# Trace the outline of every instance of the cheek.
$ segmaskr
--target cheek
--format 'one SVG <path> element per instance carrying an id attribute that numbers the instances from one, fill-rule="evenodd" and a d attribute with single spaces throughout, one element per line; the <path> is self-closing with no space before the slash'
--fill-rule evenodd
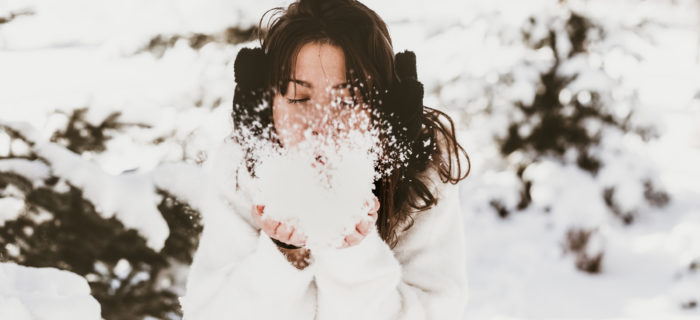
<path id="1" fill-rule="evenodd" d="M 294 145 L 298 143 L 303 135 L 304 123 L 301 118 L 296 106 L 291 105 L 285 101 L 283 97 L 279 96 L 274 99 L 273 108 L 273 120 L 275 129 L 281 141 L 282 145 L 286 147 Z"/>
<path id="2" fill-rule="evenodd" d="M 371 115 L 369 111 L 365 110 L 355 109 L 350 110 L 344 110 L 338 118 L 343 122 L 345 127 L 349 128 L 351 130 L 358 130 L 362 132 L 365 132 L 370 129 L 371 119 Z"/>

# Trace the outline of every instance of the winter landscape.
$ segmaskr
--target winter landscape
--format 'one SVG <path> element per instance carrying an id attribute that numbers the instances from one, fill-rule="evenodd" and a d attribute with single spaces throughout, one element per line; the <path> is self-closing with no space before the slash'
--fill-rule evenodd
<path id="1" fill-rule="evenodd" d="M 693 0 L 435 0 L 365 0 L 366 4 L 387 21 L 396 52 L 408 49 L 416 53 L 419 78 L 425 86 L 425 105 L 445 111 L 458 123 L 458 138 L 471 157 L 471 174 L 459 187 L 468 261 L 469 296 L 465 319 L 700 319 L 700 2 Z M 227 206 L 207 186 L 234 169 L 219 161 L 229 151 L 221 146 L 230 137 L 234 58 L 240 48 L 256 46 L 255 32 L 263 12 L 289 1 L 181 0 L 177 1 L 43 0 L 0 0 L 0 319 L 182 319 L 180 301 L 203 227 Z"/>

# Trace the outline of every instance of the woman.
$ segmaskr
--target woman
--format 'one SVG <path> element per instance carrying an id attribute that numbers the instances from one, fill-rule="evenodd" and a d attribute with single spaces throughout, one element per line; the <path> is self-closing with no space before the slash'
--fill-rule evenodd
<path id="1" fill-rule="evenodd" d="M 378 164 L 377 170 L 392 169 L 375 183 L 375 204 L 368 214 L 375 223 L 359 222 L 354 232 L 346 234 L 343 247 L 317 256 L 305 247 L 303 231 L 270 219 L 264 219 L 264 204 L 253 203 L 248 189 L 255 174 L 254 150 L 249 147 L 245 163 L 236 171 L 235 192 L 228 191 L 235 214 L 222 214 L 216 224 L 207 222 L 188 278 L 187 295 L 181 299 L 185 319 L 460 319 L 466 301 L 465 246 L 456 184 L 468 175 L 460 155 L 468 162 L 468 157 L 456 140 L 452 120 L 444 113 L 422 105 L 422 87 L 415 76 L 415 56 L 406 52 L 395 57 L 386 25 L 377 14 L 359 2 L 351 0 L 298 0 L 285 9 L 277 8 L 261 40 L 261 49 L 242 49 L 235 62 L 237 84 L 232 115 L 238 143 L 246 145 L 244 136 L 270 140 L 286 148 L 292 147 L 307 137 L 303 132 L 319 135 L 331 135 L 339 128 L 324 126 L 319 119 L 353 117 L 361 114 L 382 120 L 384 157 L 391 160 L 408 150 L 411 156 L 398 163 L 389 161 Z M 359 104 L 368 107 L 338 109 L 330 106 Z"/>

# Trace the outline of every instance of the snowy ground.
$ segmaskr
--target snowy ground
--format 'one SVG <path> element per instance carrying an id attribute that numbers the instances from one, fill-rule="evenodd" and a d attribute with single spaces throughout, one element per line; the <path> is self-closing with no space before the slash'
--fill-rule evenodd
<path id="1" fill-rule="evenodd" d="M 654 45 L 644 44 L 629 36 L 608 40 L 609 50 L 597 58 L 605 64 L 608 76 L 621 81 L 612 86 L 623 94 L 634 89 L 639 96 L 634 108 L 640 121 L 655 125 L 660 137 L 647 142 L 630 135 L 609 138 L 606 143 L 623 149 L 623 154 L 606 153 L 612 166 L 596 181 L 577 169 L 546 160 L 525 173 L 544 186 L 533 190 L 533 205 L 524 211 L 511 213 L 507 219 L 500 219 L 488 202 L 495 196 L 512 203 L 519 191 L 509 159 L 502 159 L 493 137 L 505 131 L 506 114 L 484 114 L 483 89 L 501 73 L 515 68 L 530 54 L 511 40 L 529 16 L 557 15 L 558 1 L 455 1 L 364 1 L 388 22 L 396 50 L 411 49 L 417 53 L 419 76 L 427 87 L 426 105 L 445 109 L 460 121 L 460 137 L 471 157 L 474 171 L 461 186 L 462 206 L 467 233 L 470 301 L 468 319 L 700 319 L 700 267 L 689 271 L 691 261 L 700 261 L 700 148 L 700 9 L 695 1 L 570 1 L 571 5 L 606 23 L 630 26 L 646 19 L 662 26 L 650 32 Z M 113 112 L 121 111 L 121 121 L 150 125 L 128 127 L 108 141 L 105 153 L 83 153 L 83 159 L 92 162 L 106 174 L 147 173 L 162 163 L 172 161 L 201 162 L 229 132 L 233 82 L 232 63 L 239 46 L 213 41 L 195 51 L 184 38 L 160 54 L 140 51 L 157 35 L 219 34 L 229 26 L 253 26 L 265 10 L 287 1 L 180 1 L 0 0 L 0 18 L 13 12 L 34 12 L 0 25 L 0 121 L 23 121 L 35 128 L 40 139 L 47 139 L 67 122 L 70 110 L 88 107 L 87 120 L 97 125 Z M 638 194 L 621 192 L 620 204 L 638 209 L 636 223 L 626 227 L 602 208 L 596 187 L 611 181 L 623 186 L 633 170 L 644 171 L 669 192 L 672 201 L 664 208 L 637 206 Z M 562 250 L 567 228 L 581 225 L 599 227 L 596 249 L 604 252 L 600 274 L 588 274 L 575 269 L 573 257 Z M 507 99 L 526 99 L 535 90 L 526 84 L 496 94 Z M 8 145 L 9 138 L 0 133 L 0 154 L 21 151 L 23 145 Z M 643 60 L 628 59 L 618 47 L 634 47 Z M 550 203 L 555 209 L 547 215 L 539 204 Z M 594 80 L 582 85 L 604 86 Z M 680 307 L 695 300 L 695 307 Z"/>
<path id="2" fill-rule="evenodd" d="M 61 319 L 94 320 L 100 318 L 100 305 L 90 294 L 90 288 L 86 280 L 75 274 L 53 268 L 38 268 L 26 267 L 11 263 L 0 263 L 0 315 L 3 319 L 20 320 L 45 319 Z"/>

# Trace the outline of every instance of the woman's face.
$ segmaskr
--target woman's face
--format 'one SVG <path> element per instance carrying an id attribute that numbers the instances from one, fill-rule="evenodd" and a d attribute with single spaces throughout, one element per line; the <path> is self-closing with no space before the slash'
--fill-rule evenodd
<path id="1" fill-rule="evenodd" d="M 279 92 L 275 95 L 273 103 L 273 117 L 274 125 L 283 147 L 291 147 L 309 137 L 332 138 L 338 133 L 351 129 L 367 130 L 366 125 L 369 118 L 369 110 L 359 107 L 360 101 L 353 101 L 346 75 L 345 57 L 342 49 L 336 45 L 317 43 L 308 43 L 302 46 L 298 54 L 292 76 L 285 85 L 287 89 L 285 96 Z M 354 96 L 359 97 L 359 93 Z"/>

